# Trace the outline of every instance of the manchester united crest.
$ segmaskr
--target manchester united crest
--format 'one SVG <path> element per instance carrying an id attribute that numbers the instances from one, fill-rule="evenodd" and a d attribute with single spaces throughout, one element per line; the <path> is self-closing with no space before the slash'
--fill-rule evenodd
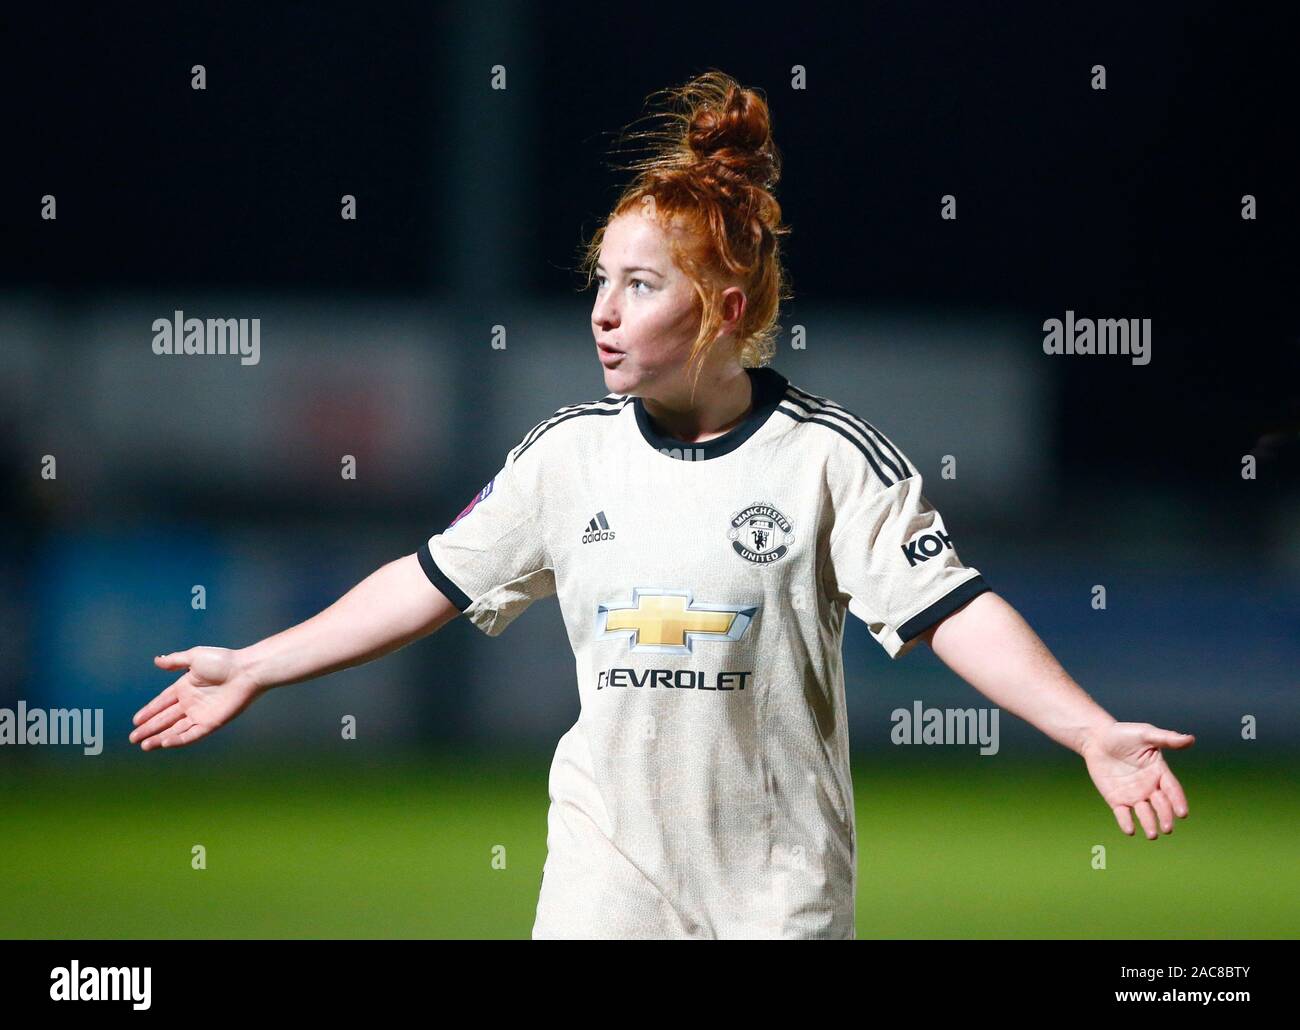
<path id="1" fill-rule="evenodd" d="M 755 503 L 734 514 L 730 521 L 728 534 L 732 547 L 739 556 L 755 564 L 769 564 L 782 558 L 788 551 L 794 540 L 791 523 L 783 514 L 769 503 Z"/>

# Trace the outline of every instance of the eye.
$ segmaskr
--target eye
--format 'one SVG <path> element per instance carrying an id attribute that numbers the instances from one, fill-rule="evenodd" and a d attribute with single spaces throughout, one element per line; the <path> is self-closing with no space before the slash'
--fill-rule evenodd
<path id="1" fill-rule="evenodd" d="M 635 278 L 629 281 L 630 285 L 634 287 L 639 286 L 645 286 L 647 292 L 653 292 L 654 288 L 648 281 L 639 278 Z M 603 288 L 608 279 L 603 275 L 597 274 L 594 278 L 598 290 Z"/>

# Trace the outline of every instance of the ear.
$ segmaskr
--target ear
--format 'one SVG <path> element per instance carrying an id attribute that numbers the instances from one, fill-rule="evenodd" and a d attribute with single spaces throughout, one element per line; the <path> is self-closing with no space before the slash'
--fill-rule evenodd
<path id="1" fill-rule="evenodd" d="M 744 315 L 747 305 L 747 298 L 742 288 L 738 286 L 730 286 L 723 290 L 721 297 L 721 308 L 724 331 L 730 332 L 736 329 Z"/>

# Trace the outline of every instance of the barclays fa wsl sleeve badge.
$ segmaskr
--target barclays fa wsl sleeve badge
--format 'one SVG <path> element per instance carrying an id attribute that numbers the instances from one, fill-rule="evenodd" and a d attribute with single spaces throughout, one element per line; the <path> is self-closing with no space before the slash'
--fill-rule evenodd
<path id="1" fill-rule="evenodd" d="M 791 523 L 783 514 L 771 505 L 766 503 L 753 504 L 734 514 L 730 521 L 728 535 L 734 551 L 743 558 L 755 564 L 769 564 L 782 558 L 788 551 L 794 540 Z"/>
<path id="2" fill-rule="evenodd" d="M 494 476 L 473 498 L 469 503 L 451 522 L 447 528 L 449 530 L 468 515 L 477 505 L 481 501 L 485 499 L 492 491 L 495 480 Z"/>

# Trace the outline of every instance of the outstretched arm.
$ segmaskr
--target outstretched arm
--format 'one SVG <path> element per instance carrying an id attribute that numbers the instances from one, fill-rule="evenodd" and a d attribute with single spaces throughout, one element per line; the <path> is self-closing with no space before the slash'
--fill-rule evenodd
<path id="1" fill-rule="evenodd" d="M 382 566 L 323 611 L 301 623 L 243 649 L 201 646 L 155 657 L 155 666 L 167 670 L 186 670 L 182 676 L 136 713 L 133 719 L 136 728 L 128 738 L 143 749 L 189 745 L 234 718 L 263 693 L 272 688 L 305 680 L 374 660 L 440 628 L 460 612 L 430 581 L 413 553 Z"/>
<path id="2" fill-rule="evenodd" d="M 996 593 L 984 592 L 922 635 L 945 664 L 998 706 L 1022 718 L 1083 757 L 1094 784 L 1114 813 L 1122 832 L 1133 835 L 1135 812 L 1149 839 L 1157 839 L 1158 829 L 1171 834 L 1175 815 L 1184 819 L 1189 811 L 1184 791 L 1162 758 L 1161 748 L 1181 749 L 1194 743 L 1194 736 L 1161 729 L 1146 723 L 1119 723 L 1084 692 L 1015 609 Z"/>

